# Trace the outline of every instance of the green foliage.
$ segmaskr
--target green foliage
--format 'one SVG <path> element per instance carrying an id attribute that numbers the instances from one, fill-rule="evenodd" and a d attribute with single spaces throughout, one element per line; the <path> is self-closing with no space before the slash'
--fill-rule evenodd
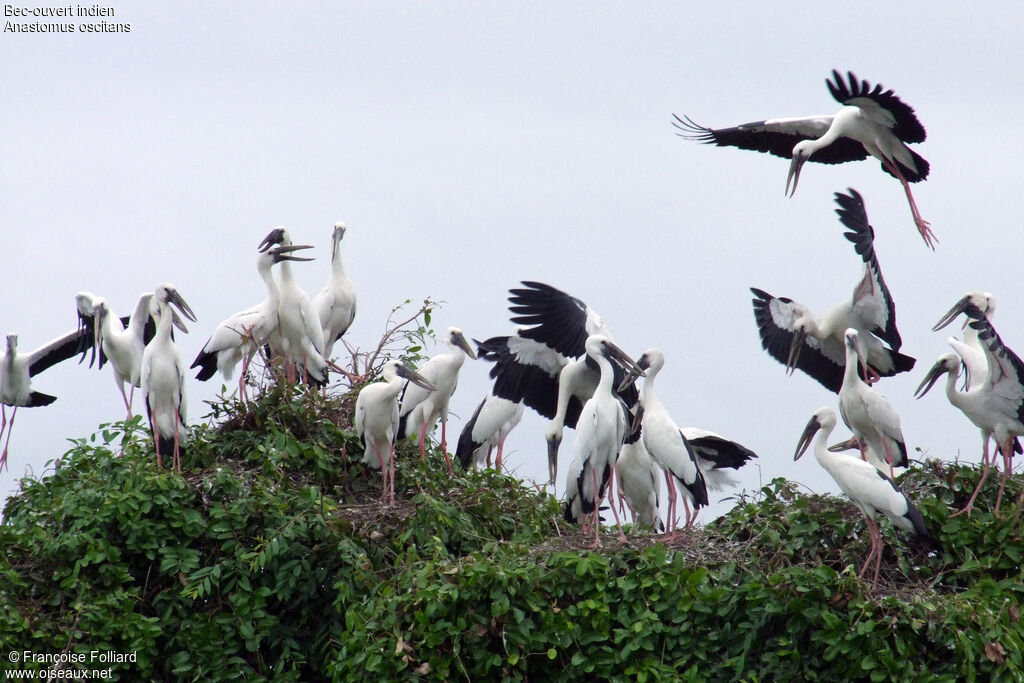
<path id="1" fill-rule="evenodd" d="M 969 467 L 929 462 L 907 474 L 901 483 L 924 515 L 937 544 L 917 547 L 886 523 L 882 578 L 876 591 L 855 576 L 870 544 L 860 513 L 841 498 L 803 495 L 782 479 L 744 497 L 729 515 L 668 543 L 635 531 L 626 544 L 607 538 L 605 549 L 593 550 L 577 531 L 564 528 L 556 501 L 492 471 L 448 474 L 440 452 L 431 452 L 425 465 L 411 442 L 399 447 L 396 506 L 380 505 L 380 474 L 360 464 L 361 446 L 350 428 L 351 395 L 324 399 L 319 392 L 272 385 L 255 403 L 218 402 L 212 408 L 216 426 L 193 429 L 182 476 L 155 467 L 151 444 L 136 421 L 106 425 L 90 439 L 78 440 L 44 480 L 24 480 L 21 493 L 7 500 L 0 535 L 0 650 L 136 652 L 137 662 L 113 666 L 118 680 L 637 680 L 759 681 L 776 680 L 1020 680 L 1024 675 L 1021 512 L 1013 506 L 1021 484 L 1012 478 L 1000 516 L 992 513 L 998 478 L 984 488 L 972 516 L 950 517 L 972 493 L 979 474 Z"/>

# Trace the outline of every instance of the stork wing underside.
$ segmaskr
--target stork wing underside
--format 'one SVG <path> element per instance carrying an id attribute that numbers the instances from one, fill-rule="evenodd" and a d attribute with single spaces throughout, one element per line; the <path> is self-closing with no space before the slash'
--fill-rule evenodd
<path id="1" fill-rule="evenodd" d="M 888 124 L 900 140 L 906 143 L 918 143 L 926 140 L 926 131 L 917 118 L 912 107 L 903 102 L 891 89 L 883 91 L 880 83 L 872 87 L 868 81 L 858 79 L 852 71 L 847 73 L 848 83 L 843 81 L 843 76 L 836 70 L 832 70 L 832 80 L 825 80 L 830 92 L 835 99 L 844 105 L 857 106 L 866 109 L 873 105 L 884 111 L 892 118 Z"/>

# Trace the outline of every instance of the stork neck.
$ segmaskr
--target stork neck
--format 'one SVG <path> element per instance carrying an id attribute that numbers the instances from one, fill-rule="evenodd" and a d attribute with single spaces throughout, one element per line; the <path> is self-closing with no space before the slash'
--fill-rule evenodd
<path id="1" fill-rule="evenodd" d="M 258 265 L 257 269 L 260 276 L 264 281 L 270 300 L 275 302 L 279 297 L 279 289 L 277 284 L 272 275 L 272 264 L 261 262 Z M 283 266 L 285 262 L 282 262 L 282 268 Z"/>
<path id="2" fill-rule="evenodd" d="M 828 451 L 828 441 L 835 425 L 821 428 L 815 436 L 812 445 L 816 459 L 822 467 L 831 472 L 831 465 L 835 463 L 837 458 L 843 458 L 850 457 Z"/>
<path id="3" fill-rule="evenodd" d="M 600 370 L 600 378 L 595 393 L 600 392 L 611 395 L 614 382 L 614 371 L 611 363 L 604 355 L 599 355 L 597 360 Z"/>
<path id="4" fill-rule="evenodd" d="M 332 273 L 336 276 L 344 277 L 346 275 L 340 248 L 341 240 L 334 240 L 332 255 Z"/>
<path id="5" fill-rule="evenodd" d="M 173 313 L 169 304 L 160 300 L 158 303 L 159 313 L 159 318 L 157 325 L 155 336 L 166 342 L 170 342 L 171 330 L 173 326 Z"/>
<path id="6" fill-rule="evenodd" d="M 855 349 L 846 346 L 846 354 L 843 383 L 851 386 L 857 382 L 863 382 L 860 377 L 858 370 L 859 357 Z"/>

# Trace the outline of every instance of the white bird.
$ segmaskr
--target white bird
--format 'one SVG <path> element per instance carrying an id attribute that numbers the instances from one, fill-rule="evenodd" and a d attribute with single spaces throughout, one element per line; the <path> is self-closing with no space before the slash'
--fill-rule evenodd
<path id="1" fill-rule="evenodd" d="M 875 391 L 861 379 L 856 369 L 858 362 L 864 363 L 857 331 L 851 328 L 844 333 L 846 361 L 843 383 L 838 395 L 840 411 L 844 422 L 856 436 L 862 449 L 862 458 L 866 460 L 866 448 L 870 448 L 885 459 L 890 468 L 889 477 L 893 474 L 891 467 L 907 467 L 909 462 L 906 444 L 901 429 L 899 416 L 885 397 Z"/>
<path id="2" fill-rule="evenodd" d="M 574 463 L 570 472 L 576 476 L 566 482 L 566 516 L 575 515 L 583 524 L 584 533 L 589 532 L 589 524 L 594 524 L 594 545 L 600 545 L 599 534 L 600 525 L 599 508 L 605 497 L 617 457 L 627 434 L 629 410 L 615 394 L 615 374 L 611 357 L 642 374 L 642 370 L 617 346 L 603 335 L 590 335 L 585 342 L 586 353 L 600 368 L 600 378 L 596 390 L 584 405 L 576 426 Z M 618 513 L 613 503 L 612 510 L 618 523 Z M 589 515 L 592 521 L 586 521 Z"/>
<path id="3" fill-rule="evenodd" d="M 357 397 L 355 408 L 355 429 L 364 446 L 363 462 L 382 471 L 383 483 L 383 497 L 388 497 L 393 505 L 395 497 L 394 445 L 399 426 L 399 415 L 398 396 L 407 380 L 428 391 L 433 391 L 434 387 L 418 373 L 398 360 L 391 360 L 384 364 L 382 371 L 383 382 L 368 384 L 361 389 Z M 385 448 L 388 457 L 385 461 Z"/>
<path id="4" fill-rule="evenodd" d="M 680 483 L 686 514 L 685 527 L 690 527 L 694 522 L 699 508 L 709 503 L 705 478 L 698 466 L 693 450 L 654 390 L 655 379 L 664 365 L 664 354 L 658 349 L 647 349 L 636 362 L 639 368 L 646 371 L 646 378 L 639 397 L 639 408 L 633 424 L 639 420 L 642 427 L 642 437 L 645 448 L 664 470 L 668 492 L 668 519 L 666 530 L 669 534 L 674 530 L 677 492 L 675 482 Z"/>
<path id="5" fill-rule="evenodd" d="M 289 261 L 285 259 L 280 266 L 278 317 L 278 332 L 276 336 L 286 360 L 288 380 L 295 381 L 294 368 L 301 367 L 318 385 L 327 382 L 323 330 L 318 313 L 311 300 L 294 278 Z M 260 245 L 259 251 L 263 252 L 275 245 L 292 246 L 292 239 L 284 227 L 277 227 L 269 233 Z"/>
<path id="6" fill-rule="evenodd" d="M 337 221 L 332 232 L 332 248 L 331 275 L 326 285 L 313 299 L 313 304 L 317 311 L 323 331 L 325 361 L 330 359 L 334 345 L 345 333 L 353 322 L 356 312 L 356 292 L 353 284 L 346 274 L 340 250 L 340 244 L 347 230 L 345 223 Z"/>
<path id="7" fill-rule="evenodd" d="M 18 408 L 46 406 L 54 402 L 57 397 L 32 390 L 31 378 L 58 363 L 88 351 L 91 341 L 88 329 L 81 328 L 53 340 L 29 353 L 19 354 L 17 350 L 17 335 L 7 335 L 6 352 L 0 360 L 0 439 L 6 430 L 7 435 L 0 458 L 0 471 L 6 466 L 9 443 Z M 13 407 L 9 422 L 6 410 L 8 406 Z"/>
<path id="8" fill-rule="evenodd" d="M 468 469 L 470 465 L 482 466 L 486 460 L 486 467 L 491 467 L 491 455 L 493 448 L 497 448 L 495 467 L 499 472 L 501 469 L 505 439 L 511 431 L 521 420 L 524 410 L 522 402 L 514 402 L 498 397 L 492 392 L 487 395 L 478 406 L 470 419 L 463 428 L 457 445 L 456 456 L 464 468 Z"/>
<path id="9" fill-rule="evenodd" d="M 988 373 L 988 363 L 985 349 L 978 337 L 978 332 L 969 325 L 971 318 L 967 317 L 963 325 L 963 340 L 959 341 L 949 337 L 949 343 L 960 357 L 964 366 L 966 377 L 966 390 L 974 389 L 984 384 Z M 955 304 L 931 330 L 936 332 L 946 326 L 969 306 L 976 307 L 991 322 L 994 315 L 995 307 L 994 296 L 988 292 L 973 291 L 968 293 Z"/>
<path id="10" fill-rule="evenodd" d="M 185 367 L 177 347 L 172 339 L 173 315 L 172 304 L 187 318 L 192 321 L 196 320 L 194 313 L 173 285 L 165 282 L 156 288 L 150 301 L 150 313 L 157 321 L 156 335 L 146 346 L 142 357 L 141 378 L 141 387 L 156 451 L 158 468 L 162 466 L 162 451 L 172 450 L 172 468 L 181 471 L 180 452 L 187 420 L 187 404 L 185 378 Z"/>
<path id="11" fill-rule="evenodd" d="M 847 328 L 858 330 L 862 353 L 867 359 L 864 377 L 875 379 L 911 370 L 916 362 L 914 358 L 898 353 L 902 343 L 896 324 L 895 309 L 892 298 L 883 278 L 873 247 L 874 231 L 867 218 L 862 198 L 855 190 L 849 189 L 849 195 L 835 193 L 840 221 L 849 231 L 844 233 L 863 260 L 863 276 L 857 284 L 850 299 L 836 306 L 817 319 L 805 306 L 788 298 L 777 298 L 760 289 L 752 288 L 754 313 L 763 347 L 769 354 L 785 366 L 790 374 L 798 367 L 831 391 L 838 392 L 842 382 L 845 357 L 843 336 Z"/>
<path id="12" fill-rule="evenodd" d="M 899 180 L 904 189 L 917 228 L 927 246 L 934 248 L 935 237 L 927 221 L 922 218 L 908 184 L 924 180 L 929 174 L 929 163 L 906 145 L 925 141 L 926 133 L 911 107 L 900 100 L 891 89 L 883 91 L 881 85 L 872 86 L 848 71 L 846 83 L 837 69 L 832 71 L 833 80 L 826 80 L 830 93 L 843 106 L 836 114 L 793 118 L 769 119 L 729 128 L 713 129 L 698 125 L 687 117 L 674 116 L 680 137 L 705 143 L 769 153 L 792 159 L 786 183 L 786 195 L 795 193 L 801 169 L 806 161 L 835 164 L 866 159 L 869 155 L 879 160 L 884 170 Z"/>
<path id="13" fill-rule="evenodd" d="M 314 259 L 294 256 L 292 252 L 312 248 L 307 245 L 275 246 L 259 253 L 257 259 L 257 271 L 264 283 L 267 291 L 267 299 L 255 306 L 236 313 L 220 323 L 189 368 L 199 368 L 196 379 L 207 382 L 218 370 L 229 382 L 239 361 L 243 362 L 239 380 L 239 396 L 245 398 L 245 377 L 250 360 L 278 329 L 280 295 L 278 286 L 272 274 L 273 265 L 287 261 L 310 261 Z"/>
<path id="14" fill-rule="evenodd" d="M 704 476 L 707 488 L 711 491 L 720 491 L 727 487 L 737 486 L 738 482 L 727 470 L 737 470 L 753 459 L 758 457 L 753 451 L 736 442 L 704 429 L 693 427 L 683 427 L 681 431 L 695 457 L 698 467 Z"/>
<path id="15" fill-rule="evenodd" d="M 620 492 L 625 498 L 634 518 L 634 522 L 651 527 L 655 531 L 661 531 L 663 527 L 659 514 L 660 502 L 660 480 L 663 475 L 662 469 L 651 457 L 644 446 L 642 438 L 637 438 L 630 443 L 628 439 L 622 446 L 616 466 Z"/>
<path id="16" fill-rule="evenodd" d="M 1012 465 L 1012 458 L 1016 445 L 1016 437 L 1024 435 L 1024 362 L 1011 350 L 1005 346 L 985 312 L 971 296 L 966 296 L 932 329 L 940 329 L 964 312 L 970 320 L 969 326 L 975 332 L 986 356 L 986 370 L 984 384 L 976 390 L 988 394 L 985 406 L 986 420 L 994 425 L 993 436 L 1004 461 L 1004 469 L 995 507 L 997 513 Z M 984 468 L 977 488 L 963 511 L 969 512 L 988 474 L 988 468 Z"/>
<path id="17" fill-rule="evenodd" d="M 545 435 L 548 447 L 549 482 L 553 485 L 557 475 L 557 456 L 564 428 L 575 426 L 583 405 L 592 395 L 598 383 L 600 373 L 597 364 L 585 353 L 585 342 L 590 335 L 597 334 L 612 339 L 610 331 L 600 315 L 581 300 L 547 284 L 523 280 L 524 287 L 510 290 L 512 322 L 523 325 L 513 336 L 492 338 L 478 345 L 484 359 L 496 362 L 489 375 L 495 380 L 494 393 L 503 398 L 524 404 L 551 420 Z M 635 405 L 638 393 L 632 383 L 621 389 L 621 380 L 627 372 L 613 361 L 615 380 L 613 389 L 629 407 Z"/>
<path id="18" fill-rule="evenodd" d="M 456 327 L 449 327 L 445 339 L 449 352 L 436 355 L 429 359 L 417 372 L 436 388 L 432 391 L 415 384 L 408 386 L 402 398 L 400 410 L 400 424 L 398 438 L 403 438 L 414 434 L 418 435 L 421 457 L 425 462 L 425 440 L 439 418 L 442 430 L 441 447 L 450 473 L 453 471 L 447 451 L 446 430 L 449 402 L 457 386 L 459 373 L 467 355 L 475 361 L 477 357 L 460 329 Z"/>
<path id="19" fill-rule="evenodd" d="M 816 411 L 804 430 L 795 452 L 794 461 L 798 460 L 813 442 L 815 458 L 836 482 L 842 491 L 864 514 L 871 537 L 871 548 L 858 576 L 863 577 L 871 561 L 875 560 L 873 587 L 877 582 L 883 547 L 883 542 L 876 520 L 880 513 L 890 519 L 894 525 L 923 539 L 929 539 L 928 532 L 920 513 L 892 480 L 873 466 L 859 459 L 830 452 L 827 447 L 827 441 L 836 423 L 836 416 L 832 409 L 824 407 Z"/>

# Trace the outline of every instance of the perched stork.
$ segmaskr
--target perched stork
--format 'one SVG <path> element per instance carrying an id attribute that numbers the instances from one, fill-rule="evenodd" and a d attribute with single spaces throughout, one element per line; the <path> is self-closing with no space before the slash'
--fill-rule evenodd
<path id="1" fill-rule="evenodd" d="M 872 545 L 858 576 L 862 578 L 871 562 L 875 561 L 874 577 L 872 587 L 877 583 L 883 547 L 883 542 L 876 520 L 880 513 L 890 519 L 894 525 L 923 539 L 929 539 L 928 532 L 920 513 L 892 480 L 870 464 L 858 459 L 830 452 L 827 447 L 827 441 L 836 423 L 836 416 L 832 409 L 824 407 L 816 411 L 804 430 L 795 452 L 794 461 L 798 460 L 813 442 L 816 460 L 832 477 L 843 492 L 863 513 L 871 536 Z"/>
<path id="2" fill-rule="evenodd" d="M 144 350 L 141 367 L 141 387 L 156 451 L 158 468 L 162 467 L 161 452 L 170 449 L 172 453 L 172 467 L 181 472 L 180 450 L 187 419 L 187 406 L 184 363 L 171 336 L 173 324 L 173 304 L 188 320 L 197 321 L 194 313 L 174 286 L 169 283 L 163 283 L 156 288 L 150 301 L 150 313 L 157 321 L 156 334 Z"/>
<path id="3" fill-rule="evenodd" d="M 522 403 L 509 401 L 499 397 L 491 392 L 480 403 L 470 419 L 463 428 L 457 445 L 456 456 L 463 467 L 467 469 L 472 465 L 481 466 L 486 460 L 486 466 L 491 467 L 491 451 L 497 446 L 495 468 L 501 472 L 504 443 L 508 434 L 521 420 L 524 410 Z"/>
<path id="4" fill-rule="evenodd" d="M 401 402 L 398 439 L 413 434 L 418 434 L 421 457 L 425 462 L 425 439 L 440 417 L 442 431 L 441 446 L 450 474 L 453 469 L 447 452 L 446 429 L 449 401 L 457 386 L 459 372 L 467 356 L 475 360 L 477 356 L 458 327 L 448 327 L 445 342 L 450 352 L 433 356 L 418 371 L 436 389 L 432 391 L 417 385 L 407 386 Z"/>
<path id="5" fill-rule="evenodd" d="M 858 332 L 851 328 L 845 331 L 846 365 L 842 386 L 839 391 L 839 405 L 843 420 L 857 438 L 861 449 L 862 459 L 867 460 L 867 447 L 884 456 L 889 466 L 889 477 L 893 476 L 892 467 L 909 467 L 907 448 L 900 426 L 900 418 L 886 398 L 875 391 L 861 379 L 856 369 L 859 361 L 864 363 Z"/>
<path id="6" fill-rule="evenodd" d="M 962 360 L 966 376 L 965 388 L 969 390 L 981 386 L 985 383 L 988 372 L 988 364 L 985 347 L 979 339 L 977 330 L 970 326 L 971 317 L 966 317 L 963 326 L 963 341 L 952 338 L 947 340 Z M 942 329 L 970 307 L 979 311 L 991 322 L 995 311 L 994 297 L 990 292 L 971 291 L 957 302 L 931 330 L 936 331 Z"/>
<path id="7" fill-rule="evenodd" d="M 9 442 L 18 408 L 46 406 L 54 402 L 57 397 L 31 390 L 31 378 L 58 363 L 78 355 L 87 353 L 91 342 L 88 329 L 79 328 L 52 341 L 26 354 L 19 354 L 17 349 L 18 337 L 12 333 L 6 337 L 6 352 L 0 359 L 0 439 L 6 430 L 7 435 L 0 458 L 0 471 L 6 466 Z M 9 422 L 6 409 L 9 405 L 13 408 Z"/>
<path id="8" fill-rule="evenodd" d="M 696 457 L 690 445 L 654 391 L 654 382 L 664 363 L 664 355 L 659 349 L 647 349 L 637 361 L 639 368 L 646 371 L 646 378 L 639 397 L 639 407 L 634 422 L 640 421 L 644 446 L 654 460 L 664 469 L 668 493 L 668 519 L 666 531 L 670 533 L 675 529 L 677 493 L 675 482 L 679 483 L 686 513 L 685 528 L 692 526 L 696 519 L 698 509 L 709 504 L 705 477 L 698 467 Z"/>
<path id="9" fill-rule="evenodd" d="M 727 470 L 738 470 L 751 460 L 758 457 L 753 451 L 736 442 L 704 429 L 692 427 L 683 427 L 681 431 L 695 457 L 697 465 L 704 477 L 708 489 L 712 491 L 720 491 L 727 487 L 735 487 L 738 483 Z"/>
<path id="10" fill-rule="evenodd" d="M 842 383 L 845 358 L 843 335 L 848 328 L 857 329 L 861 345 L 861 354 L 867 358 L 864 370 L 867 380 L 911 370 L 916 360 L 899 352 L 902 342 L 896 324 L 894 303 L 883 278 L 873 247 L 874 231 L 868 221 L 861 195 L 851 188 L 848 195 L 835 193 L 840 222 L 849 230 L 843 234 L 854 245 L 864 264 L 863 276 L 854 289 L 851 298 L 817 318 L 804 306 L 788 298 L 777 298 L 760 289 L 752 288 L 754 313 L 763 347 L 772 357 L 784 364 L 790 374 L 798 367 L 831 391 L 838 392 Z"/>
<path id="11" fill-rule="evenodd" d="M 995 507 L 997 514 L 1010 472 L 1017 436 L 1024 435 L 1024 362 L 1004 344 L 984 311 L 971 297 L 967 295 L 933 329 L 940 329 L 947 325 L 961 313 L 966 314 L 970 320 L 969 325 L 976 333 L 986 357 L 985 383 L 979 389 L 988 395 L 986 403 L 986 418 L 994 425 L 993 434 L 999 451 L 1003 457 L 1004 469 Z M 978 493 L 988 474 L 988 468 L 984 468 L 981 480 L 964 510 L 969 512 Z"/>
<path id="12" fill-rule="evenodd" d="M 649 454 L 643 444 L 643 439 L 639 438 L 630 443 L 624 443 L 616 465 L 616 469 L 620 492 L 624 496 L 633 516 L 634 522 L 651 527 L 655 531 L 660 531 L 664 528 L 660 518 L 660 480 L 663 475 L 661 467 Z"/>
<path id="13" fill-rule="evenodd" d="M 284 259 L 279 268 L 280 275 L 278 313 L 278 332 L 276 336 L 287 362 L 288 381 L 295 381 L 294 368 L 299 366 L 319 385 L 327 381 L 323 331 L 317 311 L 309 297 L 294 278 L 289 261 Z M 292 246 L 292 240 L 287 230 L 278 226 L 268 234 L 260 244 L 259 251 L 263 252 L 276 245 Z"/>
<path id="14" fill-rule="evenodd" d="M 199 368 L 196 378 L 201 381 L 207 381 L 219 370 L 225 379 L 230 381 L 238 361 L 243 362 L 239 380 L 239 397 L 245 398 L 245 378 L 249 363 L 254 355 L 278 329 L 280 296 L 278 286 L 272 274 L 272 266 L 287 261 L 310 261 L 314 259 L 292 255 L 295 251 L 312 248 L 306 244 L 273 247 L 259 253 L 257 259 L 257 271 L 266 286 L 268 298 L 259 304 L 234 314 L 222 322 L 207 341 L 189 368 Z"/>
<path id="15" fill-rule="evenodd" d="M 843 106 L 835 115 L 763 120 L 729 128 L 713 129 L 698 125 L 689 118 L 675 116 L 674 124 L 683 138 L 705 143 L 770 153 L 792 159 L 786 183 L 786 194 L 790 196 L 795 193 L 802 166 L 807 161 L 835 164 L 866 159 L 869 155 L 879 160 L 884 170 L 899 180 L 905 191 L 915 224 L 927 246 L 934 248 L 935 237 L 927 221 L 922 219 L 908 183 L 924 180 L 929 174 L 929 163 L 906 145 L 925 141 L 926 133 L 911 107 L 900 100 L 891 89 L 883 91 L 881 84 L 873 86 L 848 71 L 846 82 L 837 70 L 832 71 L 832 80 L 826 80 L 830 93 Z"/>
<path id="16" fill-rule="evenodd" d="M 343 336 L 353 322 L 356 312 L 356 293 L 354 285 L 347 276 L 341 256 L 340 245 L 347 230 L 346 223 L 339 221 L 335 223 L 332 235 L 332 248 L 331 275 L 325 287 L 313 299 L 313 304 L 317 311 L 323 331 L 324 343 L 324 359 L 329 361 L 335 343 Z"/>
<path id="17" fill-rule="evenodd" d="M 383 497 L 394 504 L 395 498 L 395 480 L 394 445 L 399 425 L 398 395 L 407 381 L 411 382 L 427 391 L 432 391 L 436 388 L 419 374 L 397 359 L 386 362 L 382 370 L 383 381 L 366 385 L 360 391 L 357 397 L 355 409 L 355 428 L 364 446 L 363 462 L 373 467 L 380 467 L 383 479 Z M 384 457 L 384 448 L 387 453 L 387 462 Z"/>
<path id="18" fill-rule="evenodd" d="M 600 546 L 599 533 L 600 525 L 599 508 L 605 497 L 617 457 L 626 437 L 630 413 L 627 407 L 615 394 L 615 371 L 610 358 L 642 374 L 642 370 L 617 346 L 604 335 L 590 335 L 585 342 L 586 353 L 600 368 L 599 382 L 592 395 L 583 406 L 576 429 L 574 464 L 570 473 L 576 473 L 575 478 L 566 483 L 567 516 L 577 511 L 581 514 L 585 533 L 589 530 L 589 523 L 594 524 L 594 546 Z M 612 510 L 618 523 L 618 513 L 613 503 Z M 591 522 L 584 521 L 587 515 L 591 515 Z"/>

